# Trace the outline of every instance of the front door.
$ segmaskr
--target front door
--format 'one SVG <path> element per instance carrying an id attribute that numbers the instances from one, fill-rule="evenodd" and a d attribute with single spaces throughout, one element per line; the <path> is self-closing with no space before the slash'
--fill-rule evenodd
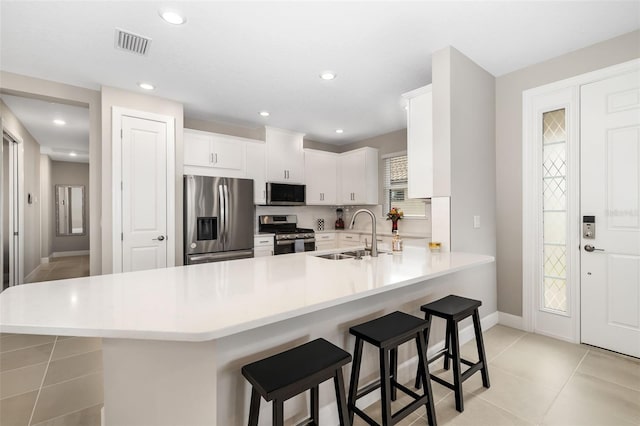
<path id="1" fill-rule="evenodd" d="M 167 144 L 167 123 L 128 116 L 122 116 L 122 125 L 122 268 L 122 272 L 161 268 L 167 266 Z"/>
<path id="2" fill-rule="evenodd" d="M 581 89 L 581 212 L 583 223 L 590 224 L 592 236 L 582 232 L 581 247 L 581 338 L 582 342 L 640 358 L 640 145 L 640 70 L 624 75 L 585 85 Z"/>

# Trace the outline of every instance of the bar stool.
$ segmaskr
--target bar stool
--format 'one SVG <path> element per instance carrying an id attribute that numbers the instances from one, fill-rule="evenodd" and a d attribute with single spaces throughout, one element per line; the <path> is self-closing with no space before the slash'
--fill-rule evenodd
<path id="1" fill-rule="evenodd" d="M 430 363 L 444 356 L 444 368 L 448 371 L 450 360 L 453 360 L 453 377 L 454 383 L 452 384 L 432 374 L 431 379 L 454 391 L 457 411 L 464 412 L 462 383 L 478 371 L 481 371 L 483 386 L 489 388 L 490 384 L 478 308 L 482 305 L 481 301 L 466 298 L 454 295 L 450 295 L 434 302 L 423 305 L 421 309 L 425 314 L 425 319 L 431 324 L 432 316 L 436 316 L 446 320 L 445 347 L 427 362 Z M 460 346 L 458 330 L 458 323 L 472 315 L 479 362 L 474 363 L 462 358 L 460 354 Z M 416 377 L 416 388 L 419 388 L 421 379 L 419 372 Z M 461 362 L 470 367 L 465 371 L 461 373 Z M 426 340 L 428 345 L 429 336 L 427 331 Z"/>
<path id="2" fill-rule="evenodd" d="M 353 359 L 349 353 L 321 338 L 286 351 L 241 367 L 242 373 L 252 386 L 252 392 L 248 426 L 257 426 L 259 415 L 260 399 L 261 395 L 267 402 L 273 400 L 273 426 L 281 426 L 284 422 L 283 406 L 285 401 L 307 390 L 311 390 L 310 417 L 311 424 L 319 425 L 319 401 L 318 396 L 319 384 L 331 378 L 334 379 L 340 426 L 351 426 L 349 417 L 342 373 L 342 367 Z"/>
<path id="3" fill-rule="evenodd" d="M 426 346 L 424 337 L 428 331 L 428 321 L 397 311 L 384 316 L 350 328 L 350 333 L 356 337 L 354 359 L 351 376 L 348 402 L 350 421 L 357 414 L 371 425 L 379 425 L 373 419 L 356 406 L 356 401 L 360 398 L 379 388 L 381 389 L 382 421 L 383 426 L 390 426 L 399 422 L 422 405 L 426 406 L 429 424 L 435 426 L 436 422 L 434 406 L 429 377 L 428 365 L 426 361 Z M 415 339 L 417 345 L 419 364 L 418 371 L 423 380 L 425 387 L 423 395 L 418 394 L 397 382 L 397 349 L 401 344 Z M 380 379 L 358 391 L 358 385 L 364 340 L 379 349 L 380 363 Z M 396 399 L 397 388 L 415 399 L 415 400 L 394 414 L 391 411 L 391 401 Z"/>

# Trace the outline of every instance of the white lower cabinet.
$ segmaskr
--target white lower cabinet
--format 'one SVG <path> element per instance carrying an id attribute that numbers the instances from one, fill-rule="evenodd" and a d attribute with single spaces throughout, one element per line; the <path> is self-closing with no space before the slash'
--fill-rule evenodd
<path id="1" fill-rule="evenodd" d="M 336 238 L 336 233 L 315 233 L 316 246 L 316 250 L 326 250 L 331 249 L 338 248 L 338 242 Z"/>
<path id="2" fill-rule="evenodd" d="M 254 257 L 259 257 L 270 256 L 274 255 L 274 236 L 254 236 Z"/>
<path id="3" fill-rule="evenodd" d="M 338 237 L 338 248 L 353 247 L 362 246 L 363 242 L 361 241 L 360 234 L 350 233 L 340 233 Z"/>

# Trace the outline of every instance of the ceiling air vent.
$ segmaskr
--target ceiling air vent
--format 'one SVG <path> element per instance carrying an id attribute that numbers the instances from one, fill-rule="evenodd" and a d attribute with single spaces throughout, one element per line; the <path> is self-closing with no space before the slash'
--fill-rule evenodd
<path id="1" fill-rule="evenodd" d="M 143 36 L 117 28 L 116 29 L 115 33 L 116 41 L 115 39 L 116 48 L 141 55 L 147 55 L 152 39 L 148 37 Z"/>

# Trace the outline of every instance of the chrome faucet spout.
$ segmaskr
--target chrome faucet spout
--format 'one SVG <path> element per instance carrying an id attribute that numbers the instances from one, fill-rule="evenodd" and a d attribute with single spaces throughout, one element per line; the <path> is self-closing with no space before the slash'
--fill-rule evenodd
<path id="1" fill-rule="evenodd" d="M 371 255 L 373 257 L 378 257 L 377 243 L 376 220 L 374 213 L 367 209 L 359 209 L 353 214 L 351 222 L 349 228 L 353 229 L 356 217 L 361 213 L 367 213 L 371 219 L 372 225 L 372 232 Z"/>

